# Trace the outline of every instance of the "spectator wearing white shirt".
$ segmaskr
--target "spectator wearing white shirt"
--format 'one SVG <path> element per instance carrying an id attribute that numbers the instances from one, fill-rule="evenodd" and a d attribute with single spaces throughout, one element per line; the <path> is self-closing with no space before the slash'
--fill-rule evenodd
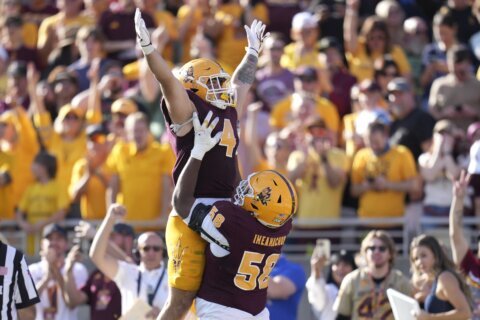
<path id="1" fill-rule="evenodd" d="M 165 246 L 161 237 L 157 234 L 153 232 L 145 232 L 138 237 L 137 244 L 137 248 L 139 253 L 140 265 L 135 265 L 121 260 L 106 254 L 108 242 L 115 223 L 124 217 L 126 213 L 125 207 L 117 204 L 112 204 L 109 208 L 107 214 L 97 232 L 90 250 L 90 257 L 95 264 L 104 274 L 115 282 L 120 290 L 122 297 L 122 315 L 129 311 L 139 298 L 150 305 L 151 309 L 145 314 L 146 318 L 156 318 L 162 309 L 168 297 L 168 277 L 163 258 L 163 253 Z"/>
<path id="2" fill-rule="evenodd" d="M 36 304 L 36 320 L 78 320 L 77 308 L 71 308 L 66 293 L 64 278 L 68 272 L 72 272 L 74 277 L 77 288 L 81 288 L 85 283 L 88 277 L 88 271 L 82 263 L 75 262 L 72 255 L 65 257 L 68 245 L 66 230 L 57 224 L 51 224 L 44 227 L 41 249 L 41 254 L 42 258 L 40 262 L 33 264 L 29 267 L 31 275 L 36 285 L 40 298 L 40 303 Z"/>
<path id="3" fill-rule="evenodd" d="M 311 273 L 306 285 L 308 293 L 308 300 L 312 308 L 314 315 L 317 320 L 335 320 L 337 315 L 333 308 L 333 305 L 338 294 L 339 288 L 342 281 L 345 276 L 356 268 L 356 265 L 353 256 L 344 250 L 343 250 L 338 253 L 332 255 L 328 269 L 327 277 L 325 279 L 323 271 L 325 264 L 327 261 L 324 256 L 319 256 L 313 252 L 311 259 Z"/>

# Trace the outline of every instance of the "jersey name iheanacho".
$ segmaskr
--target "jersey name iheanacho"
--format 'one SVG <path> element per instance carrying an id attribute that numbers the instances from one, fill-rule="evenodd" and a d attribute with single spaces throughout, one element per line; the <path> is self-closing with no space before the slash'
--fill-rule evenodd
<path id="1" fill-rule="evenodd" d="M 286 237 L 287 236 L 277 237 L 268 237 L 261 235 L 255 234 L 255 235 L 252 242 L 255 244 L 265 246 L 273 247 L 277 246 L 281 246 L 285 243 Z"/>

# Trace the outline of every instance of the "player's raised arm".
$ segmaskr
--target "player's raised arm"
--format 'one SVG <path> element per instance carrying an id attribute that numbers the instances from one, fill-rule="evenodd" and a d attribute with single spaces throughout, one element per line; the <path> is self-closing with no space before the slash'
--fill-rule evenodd
<path id="1" fill-rule="evenodd" d="M 269 36 L 269 33 L 264 34 L 266 26 L 264 23 L 258 20 L 254 20 L 250 27 L 245 25 L 245 30 L 247 35 L 248 45 L 245 56 L 237 67 L 232 77 L 232 85 L 235 89 L 237 94 L 237 107 L 242 108 L 248 91 L 255 80 L 255 73 L 257 69 L 258 57 L 263 45 L 263 41 Z M 241 109 L 237 113 L 242 114 Z"/>
<path id="2" fill-rule="evenodd" d="M 179 177 L 173 193 L 172 205 L 174 209 L 182 218 L 185 223 L 193 230 L 199 233 L 202 238 L 214 245 L 218 245 L 221 249 L 216 251 L 216 255 L 223 256 L 229 253 L 229 244 L 227 240 L 217 229 L 213 223 L 209 214 L 212 206 L 208 206 L 201 203 L 195 203 L 196 199 L 194 193 L 200 168 L 204 155 L 216 145 L 220 140 L 222 132 L 218 132 L 214 137 L 211 136 L 213 130 L 219 122 L 219 117 L 211 120 L 213 113 L 209 112 L 201 125 L 198 118 L 198 114 L 194 111 L 193 116 L 193 125 L 195 132 L 194 145 L 189 158 Z"/>
<path id="3" fill-rule="evenodd" d="M 137 41 L 143 52 L 150 69 L 160 84 L 161 90 L 166 102 L 167 109 L 171 118 L 174 123 L 184 123 L 191 118 L 192 113 L 195 109 L 193 104 L 190 100 L 183 86 L 173 74 L 170 68 L 159 52 L 152 45 L 149 32 L 145 25 L 145 23 L 141 16 L 141 11 L 137 7 L 135 14 L 135 27 L 137 35 Z"/>
<path id="4" fill-rule="evenodd" d="M 210 150 L 219 142 L 222 132 L 218 132 L 213 138 L 211 135 L 213 130 L 219 122 L 218 118 L 211 120 L 213 113 L 209 112 L 204 120 L 203 124 L 200 124 L 197 113 L 193 112 L 193 126 L 195 131 L 194 142 L 194 146 L 191 152 L 190 158 L 181 173 L 178 180 L 173 193 L 172 205 L 175 210 L 183 219 L 187 218 L 195 201 L 194 193 L 200 168 L 204 155 Z"/>

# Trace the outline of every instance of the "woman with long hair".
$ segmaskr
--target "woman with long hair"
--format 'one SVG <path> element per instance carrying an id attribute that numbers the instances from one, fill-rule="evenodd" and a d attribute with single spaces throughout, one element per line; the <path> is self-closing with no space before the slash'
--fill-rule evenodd
<path id="1" fill-rule="evenodd" d="M 420 235 L 413 239 L 410 248 L 410 256 L 413 278 L 425 277 L 432 283 L 430 292 L 425 298 L 424 305 L 424 309 L 415 315 L 417 320 L 439 319 L 462 320 L 470 318 L 472 314 L 471 310 L 472 300 L 470 292 L 464 280 L 456 270 L 455 265 L 446 253 L 436 238 L 428 235 Z"/>

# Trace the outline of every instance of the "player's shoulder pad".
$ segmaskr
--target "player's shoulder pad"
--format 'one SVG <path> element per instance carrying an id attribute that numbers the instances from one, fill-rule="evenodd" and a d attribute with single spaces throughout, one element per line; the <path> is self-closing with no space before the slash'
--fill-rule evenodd
<path id="1" fill-rule="evenodd" d="M 192 210 L 192 211 L 189 224 L 188 223 L 189 228 L 190 228 L 196 232 L 200 232 L 202 227 L 202 223 L 206 215 L 208 215 L 212 207 L 211 205 L 207 205 L 200 203 L 198 203 Z"/>

